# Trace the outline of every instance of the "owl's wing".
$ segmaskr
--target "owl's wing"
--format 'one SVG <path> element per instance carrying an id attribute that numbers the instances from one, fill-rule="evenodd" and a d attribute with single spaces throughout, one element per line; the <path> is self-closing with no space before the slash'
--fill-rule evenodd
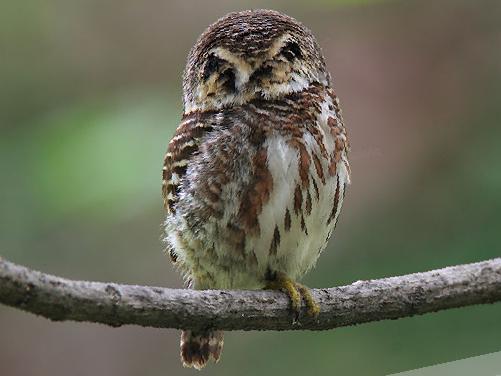
<path id="1" fill-rule="evenodd" d="M 162 186 L 162 194 L 165 207 L 169 213 L 175 213 L 175 204 L 178 198 L 180 184 L 182 179 L 186 173 L 189 161 L 198 150 L 202 137 L 213 128 L 210 125 L 206 124 L 195 115 L 184 117 L 169 144 L 164 159 L 162 177 L 163 177 Z"/>

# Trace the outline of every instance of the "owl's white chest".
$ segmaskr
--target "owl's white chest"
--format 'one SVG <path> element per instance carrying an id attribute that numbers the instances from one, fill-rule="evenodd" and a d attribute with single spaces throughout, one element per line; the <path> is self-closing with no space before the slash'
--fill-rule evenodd
<path id="1" fill-rule="evenodd" d="M 309 177 L 309 185 L 298 194 L 298 189 L 301 185 L 298 150 L 289 145 L 285 139 L 278 136 L 270 138 L 267 142 L 268 152 L 268 166 L 273 178 L 273 188 L 270 198 L 258 218 L 260 230 L 260 236 L 255 239 L 249 239 L 247 246 L 249 251 L 253 250 L 257 257 L 258 265 L 269 270 L 283 272 L 293 279 L 301 278 L 316 262 L 320 254 L 325 248 L 336 223 L 342 203 L 345 186 L 349 179 L 347 168 L 341 161 L 338 165 L 338 172 L 330 177 L 328 173 L 328 161 L 321 161 L 324 172 L 324 181 L 317 175 L 312 162 Z M 306 147 L 309 155 L 321 152 L 311 136 L 305 135 Z M 331 218 L 335 201 L 336 187 L 339 187 L 337 213 Z M 301 208 L 296 205 L 299 199 Z"/>
<path id="2" fill-rule="evenodd" d="M 266 141 L 268 152 L 268 167 L 273 179 L 273 188 L 269 200 L 258 217 L 260 232 L 259 237 L 248 241 L 247 248 L 254 251 L 259 265 L 270 270 L 283 272 L 294 279 L 299 278 L 314 266 L 320 254 L 325 248 L 337 221 L 342 206 L 345 188 L 349 182 L 348 164 L 344 150 L 341 154 L 341 159 L 332 167 L 336 144 L 335 139 L 327 124 L 326 117 L 320 117 L 321 146 L 318 139 L 306 131 L 302 139 L 303 144 L 309 159 L 308 184 L 304 185 L 304 176 L 301 176 L 301 156 L 299 150 L 286 139 L 277 134 Z M 322 146 L 326 152 L 329 158 L 322 158 Z M 317 158 L 317 166 L 313 161 Z"/>

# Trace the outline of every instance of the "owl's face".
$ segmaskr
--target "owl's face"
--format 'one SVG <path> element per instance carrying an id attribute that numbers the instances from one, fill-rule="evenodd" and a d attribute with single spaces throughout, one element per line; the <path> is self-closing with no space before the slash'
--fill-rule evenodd
<path id="1" fill-rule="evenodd" d="M 244 104 L 257 98 L 270 99 L 303 90 L 313 83 L 329 84 L 329 75 L 326 70 L 323 56 L 313 35 L 308 29 L 294 19 L 273 11 L 257 10 L 229 14 L 212 25 L 204 32 L 190 52 L 183 82 L 185 113 L 200 110 L 212 110 Z"/>

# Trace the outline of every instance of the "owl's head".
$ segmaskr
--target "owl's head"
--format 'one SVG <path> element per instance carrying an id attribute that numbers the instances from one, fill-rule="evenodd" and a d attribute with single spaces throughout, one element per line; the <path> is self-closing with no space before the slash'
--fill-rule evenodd
<path id="1" fill-rule="evenodd" d="M 211 25 L 200 37 L 190 52 L 183 79 L 184 103 L 185 114 L 197 110 L 214 110 L 235 105 L 245 104 L 256 98 L 271 99 L 304 90 L 313 83 L 329 84 L 330 78 L 325 66 L 323 55 L 311 31 L 291 17 L 269 10 L 253 10 L 228 14 Z"/>

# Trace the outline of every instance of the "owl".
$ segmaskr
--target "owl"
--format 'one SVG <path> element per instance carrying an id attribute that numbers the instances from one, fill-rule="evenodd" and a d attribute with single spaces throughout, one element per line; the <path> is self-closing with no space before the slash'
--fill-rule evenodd
<path id="1" fill-rule="evenodd" d="M 336 225 L 350 177 L 350 170 L 347 157 L 348 143 L 339 103 L 319 45 L 310 30 L 293 18 L 271 10 L 252 10 L 228 14 L 207 28 L 190 51 L 183 78 L 183 113 L 181 122 L 169 144 L 164 160 L 162 193 L 166 210 L 165 237 L 166 248 L 174 265 L 180 270 L 189 289 L 280 289 L 290 297 L 293 320 L 298 319 L 304 302 L 304 313 L 313 316 L 319 313 L 319 307 L 306 287 L 297 282 L 313 266 L 324 249 Z M 184 365 L 201 369 L 210 360 L 219 361 L 223 344 L 223 332 L 206 330 L 202 331 L 184 331 L 181 336 L 181 357 Z"/>

